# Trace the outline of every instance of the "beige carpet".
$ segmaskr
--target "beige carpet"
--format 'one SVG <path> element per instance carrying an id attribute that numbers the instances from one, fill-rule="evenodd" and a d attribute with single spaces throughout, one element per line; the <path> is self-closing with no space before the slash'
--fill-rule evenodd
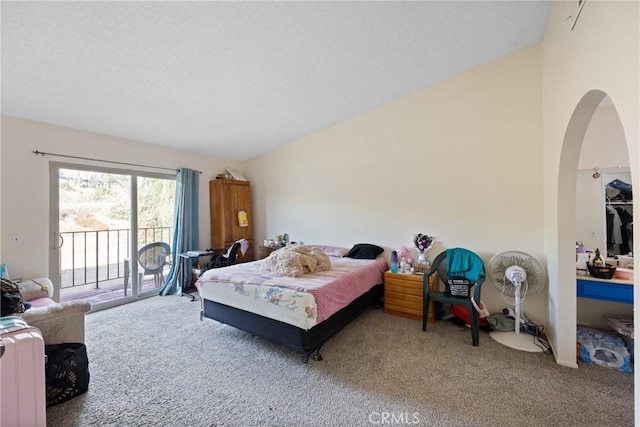
<path id="1" fill-rule="evenodd" d="M 550 355 L 517 351 L 500 345 L 482 331 L 479 347 L 471 347 L 470 332 L 442 320 L 423 333 L 420 322 L 388 315 L 377 309 L 367 311 L 326 343 L 321 350 L 325 360 L 303 364 L 299 355 L 209 319 L 199 320 L 200 304 L 183 297 L 158 297 L 90 314 L 87 318 L 87 344 L 90 361 L 91 382 L 88 393 L 47 409 L 48 426 L 346 426 L 369 425 L 476 426 L 633 426 L 633 376 L 607 368 L 581 364 L 579 370 L 558 366 Z"/>

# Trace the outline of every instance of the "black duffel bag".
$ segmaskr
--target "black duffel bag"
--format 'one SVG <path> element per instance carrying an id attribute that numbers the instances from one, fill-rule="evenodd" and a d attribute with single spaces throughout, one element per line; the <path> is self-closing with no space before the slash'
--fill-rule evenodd
<path id="1" fill-rule="evenodd" d="M 47 406 L 54 405 L 66 401 L 87 391 L 89 383 L 89 377 L 88 358 L 85 344 L 79 343 L 62 343 L 64 344 L 45 345 L 45 353 L 47 357 L 47 361 L 45 366 L 46 388 L 46 402 Z"/>

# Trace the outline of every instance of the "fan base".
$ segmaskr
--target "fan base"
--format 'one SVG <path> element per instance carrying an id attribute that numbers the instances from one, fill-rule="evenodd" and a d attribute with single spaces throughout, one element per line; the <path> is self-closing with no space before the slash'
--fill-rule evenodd
<path id="1" fill-rule="evenodd" d="M 494 340 L 506 346 L 523 351 L 534 352 L 541 352 L 544 350 L 534 343 L 535 336 L 524 333 L 516 333 L 515 331 L 507 332 L 500 332 L 494 331 L 489 334 Z"/>

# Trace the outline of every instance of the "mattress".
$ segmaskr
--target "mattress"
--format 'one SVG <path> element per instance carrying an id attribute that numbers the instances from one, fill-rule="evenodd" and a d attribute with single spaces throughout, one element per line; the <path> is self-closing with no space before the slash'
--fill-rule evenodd
<path id="1" fill-rule="evenodd" d="M 263 269 L 261 260 L 206 271 L 196 283 L 196 287 L 202 300 L 209 300 L 247 311 L 307 330 L 328 318 L 377 284 L 383 283 L 383 274 L 389 268 L 384 256 L 373 260 L 366 260 L 336 257 L 331 257 L 331 269 L 326 271 L 306 274 L 299 278 L 287 277 Z"/>

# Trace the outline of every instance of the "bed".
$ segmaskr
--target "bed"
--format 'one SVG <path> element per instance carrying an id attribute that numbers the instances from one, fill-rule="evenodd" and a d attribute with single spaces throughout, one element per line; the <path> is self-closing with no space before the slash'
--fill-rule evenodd
<path id="1" fill-rule="evenodd" d="M 378 256 L 373 259 L 358 259 L 330 256 L 331 268 L 326 271 L 305 274 L 300 277 L 287 277 L 275 272 L 268 271 L 263 268 L 264 260 L 245 263 L 205 271 L 196 284 L 201 300 L 201 320 L 209 318 L 245 331 L 301 354 L 304 364 L 315 351 L 314 359 L 321 360 L 320 347 L 331 337 L 366 309 L 378 303 L 383 295 L 383 276 L 389 265 L 384 257 Z"/>

